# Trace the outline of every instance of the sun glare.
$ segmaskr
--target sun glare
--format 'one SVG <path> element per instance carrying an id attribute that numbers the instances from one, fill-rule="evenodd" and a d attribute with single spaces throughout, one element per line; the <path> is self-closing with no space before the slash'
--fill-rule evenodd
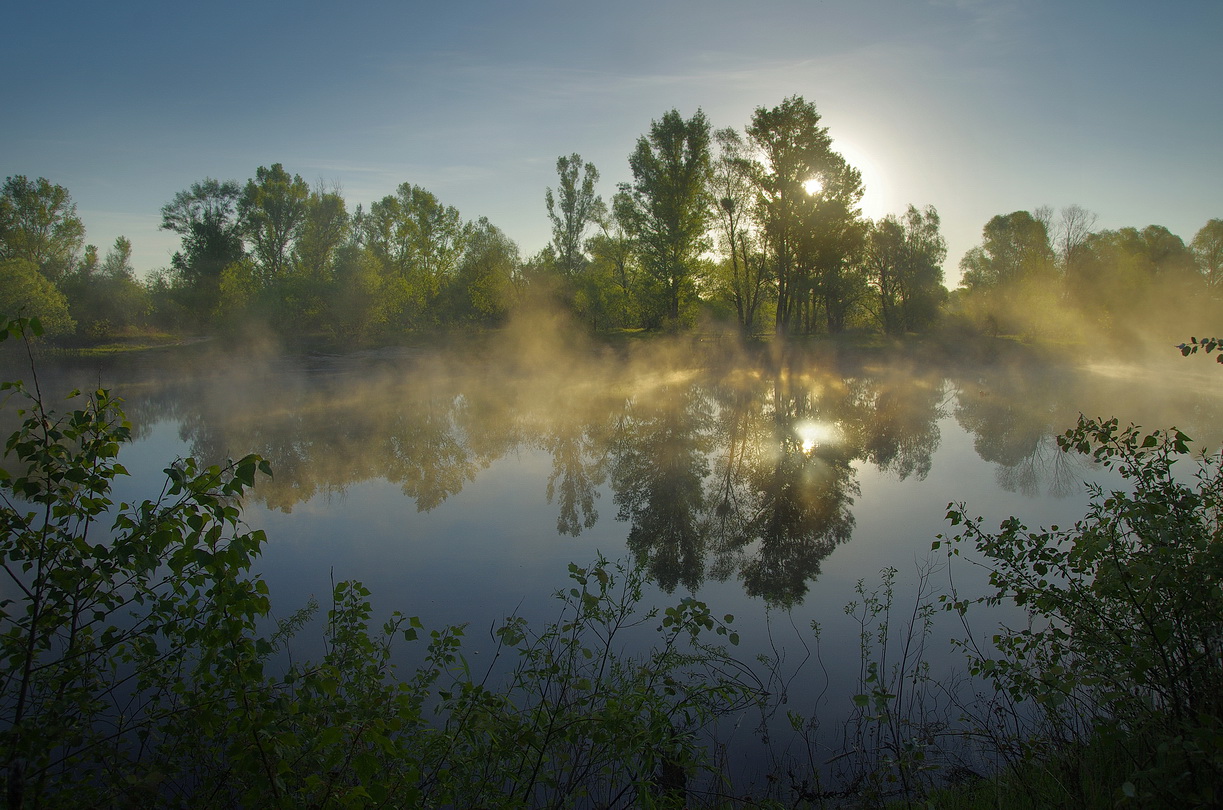
<path id="1" fill-rule="evenodd" d="M 803 453 L 810 453 L 817 448 L 835 441 L 838 435 L 836 427 L 832 424 L 805 420 L 796 424 L 794 428 L 795 433 L 800 443 L 800 447 Z"/>
<path id="2" fill-rule="evenodd" d="M 889 192 L 884 175 L 878 166 L 871 159 L 868 154 L 853 144 L 839 139 L 833 141 L 832 149 L 843 156 L 847 163 L 860 172 L 865 192 L 860 203 L 863 216 L 876 221 L 889 213 L 900 213 L 888 211 L 888 203 Z"/>
<path id="3" fill-rule="evenodd" d="M 808 195 L 817 195 L 823 188 L 823 182 L 818 178 L 812 178 L 803 182 L 802 184 L 805 191 Z"/>

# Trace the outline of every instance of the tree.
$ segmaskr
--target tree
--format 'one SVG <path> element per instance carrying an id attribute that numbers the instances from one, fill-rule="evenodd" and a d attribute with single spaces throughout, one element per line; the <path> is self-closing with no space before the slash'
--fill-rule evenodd
<path id="1" fill-rule="evenodd" d="M 495 323 L 504 317 L 512 300 L 519 261 L 519 247 L 486 218 L 482 217 L 471 226 L 464 253 L 450 288 L 452 303 L 450 309 L 453 316 L 483 323 Z"/>
<path id="2" fill-rule="evenodd" d="M 674 108 L 652 123 L 649 134 L 640 138 L 629 159 L 634 181 L 621 187 L 625 194 L 619 197 L 617 213 L 635 239 L 644 271 L 652 283 L 656 299 L 654 310 L 656 320 L 676 324 L 694 296 L 699 254 L 707 247 L 705 237 L 709 215 L 710 125 L 700 109 L 686 122 Z"/>
<path id="3" fill-rule="evenodd" d="M 865 264 L 872 284 L 879 296 L 881 321 L 886 332 L 897 333 L 921 329 L 933 321 L 946 294 L 942 281 L 942 263 L 946 255 L 946 244 L 939 230 L 939 216 L 932 205 L 920 210 L 910 204 L 903 219 L 890 214 L 870 228 L 865 256 Z"/>
<path id="4" fill-rule="evenodd" d="M 857 207 L 862 195 L 861 175 L 832 150 L 831 139 L 813 103 L 794 95 L 772 109 L 757 107 L 746 131 L 751 144 L 758 150 L 767 169 L 757 175 L 757 215 L 768 246 L 777 295 L 776 329 L 780 335 L 813 324 L 815 299 L 822 301 L 830 331 L 841 328 L 858 284 L 847 273 L 865 237 Z"/>
<path id="5" fill-rule="evenodd" d="M 77 326 L 70 314 L 67 299 L 46 276 L 39 272 L 38 266 L 30 260 L 18 258 L 0 260 L 0 316 L 40 319 L 46 335 L 70 334 Z"/>
<path id="6" fill-rule="evenodd" d="M 962 285 L 972 290 L 1005 290 L 1019 282 L 1037 276 L 1047 275 L 1053 268 L 1053 252 L 1050 246 L 1048 230 L 1042 222 L 1027 211 L 1017 211 L 1007 215 L 996 215 L 983 227 L 983 243 L 969 251 L 960 262 L 963 271 Z"/>
<path id="7" fill-rule="evenodd" d="M 44 276 L 56 284 L 75 267 L 84 240 L 85 230 L 67 189 L 42 177 L 32 182 L 22 175 L 7 177 L 0 195 L 0 260 L 21 259 L 33 263 Z"/>
<path id="8" fill-rule="evenodd" d="M 364 240 L 371 252 L 382 262 L 389 286 L 388 292 L 393 302 L 391 311 L 396 313 L 405 326 L 420 325 L 430 320 L 437 321 L 436 305 L 443 287 L 454 275 L 470 234 L 470 227 L 464 223 L 455 207 L 442 205 L 435 195 L 418 186 L 403 182 L 394 196 L 387 196 L 371 205 L 369 214 L 361 219 Z"/>
<path id="9" fill-rule="evenodd" d="M 1078 205 L 1071 205 L 1061 209 L 1060 218 L 1053 228 L 1051 234 L 1051 240 L 1064 274 L 1071 275 L 1075 264 L 1079 261 L 1098 216 Z"/>
<path id="10" fill-rule="evenodd" d="M 86 249 L 86 259 L 61 285 L 68 298 L 71 310 L 82 332 L 94 337 L 102 337 L 137 324 L 147 316 L 151 308 L 149 292 L 136 278 L 131 262 L 132 244 L 125 236 L 119 236 L 102 262 L 97 262 L 97 249 L 90 244 Z"/>
<path id="11" fill-rule="evenodd" d="M 350 243 L 338 247 L 335 259 L 335 290 L 330 300 L 329 315 L 331 323 L 341 335 L 358 340 L 368 338 L 387 325 L 391 303 L 385 291 L 388 282 L 382 263 L 372 251 L 359 245 Z"/>
<path id="12" fill-rule="evenodd" d="M 1192 241 L 1191 246 L 1198 263 L 1198 267 L 1207 284 L 1214 292 L 1223 288 L 1223 219 L 1212 219 L 1196 233 Z"/>
<path id="13" fill-rule="evenodd" d="M 575 153 L 567 157 L 559 157 L 556 166 L 559 182 L 556 195 L 551 188 L 546 189 L 545 200 L 549 218 L 552 222 L 553 244 L 558 268 L 567 279 L 573 280 L 587 264 L 584 236 L 587 228 L 601 218 L 604 208 L 602 201 L 593 191 L 600 176 L 593 163 L 583 163 L 580 155 Z"/>
<path id="14" fill-rule="evenodd" d="M 808 290 L 800 287 L 793 299 L 797 321 L 808 332 L 814 332 L 818 306 L 824 309 L 824 325 L 829 333 L 839 333 L 848 325 L 851 313 L 862 305 L 867 295 L 867 282 L 861 271 L 861 256 L 865 245 L 867 226 L 858 207 L 863 191 L 860 173 L 835 152 L 829 158 L 829 166 L 819 179 L 819 189 L 809 192 L 814 204 L 805 228 L 801 233 L 799 260 L 803 278 L 812 279 Z"/>
<path id="15" fill-rule="evenodd" d="M 258 167 L 255 178 L 248 181 L 236 205 L 242 234 L 249 243 L 251 256 L 256 263 L 262 283 L 268 285 L 284 280 L 292 268 L 292 246 L 305 222 L 309 209 L 310 189 L 298 174 L 290 177 L 279 162 L 270 168 Z"/>
<path id="16" fill-rule="evenodd" d="M 171 262 L 184 311 L 202 321 L 215 314 L 222 272 L 245 255 L 237 206 L 243 192 L 235 181 L 220 182 L 210 177 L 177 194 L 173 200 L 162 208 L 162 229 L 173 231 L 181 236 L 183 249 L 175 253 Z"/>
<path id="17" fill-rule="evenodd" d="M 588 245 L 591 255 L 590 274 L 601 291 L 605 314 L 610 324 L 626 327 L 639 325 L 640 311 L 638 291 L 641 271 L 637 258 L 636 244 L 622 216 L 630 205 L 625 191 L 616 193 L 610 210 L 604 209 L 598 222 L 599 232 L 590 238 Z"/>
<path id="18" fill-rule="evenodd" d="M 339 249 L 351 235 L 351 221 L 343 199 L 337 191 L 329 191 L 321 186 L 312 191 L 306 203 L 305 212 L 293 245 L 291 258 L 292 270 L 284 287 L 284 296 L 289 299 L 286 313 L 298 328 L 302 325 L 312 325 L 316 328 L 331 326 L 327 322 L 330 297 L 335 293 L 336 275 L 336 260 Z"/>
<path id="19" fill-rule="evenodd" d="M 766 263 L 752 232 L 752 215 L 755 202 L 757 178 L 763 169 L 751 156 L 743 137 L 733 128 L 715 131 L 714 137 L 719 146 L 719 156 L 712 166 L 711 193 L 714 200 L 713 212 L 724 254 L 727 258 L 729 273 L 725 274 L 724 286 L 734 306 L 740 329 L 749 334 L 754 329 L 768 280 Z"/>
<path id="20" fill-rule="evenodd" d="M 347 211 L 345 201 L 338 190 L 329 191 L 321 186 L 312 191 L 307 201 L 305 213 L 293 251 L 293 259 L 297 275 L 321 282 L 329 280 L 332 276 L 336 251 L 350 235 L 352 221 Z"/>

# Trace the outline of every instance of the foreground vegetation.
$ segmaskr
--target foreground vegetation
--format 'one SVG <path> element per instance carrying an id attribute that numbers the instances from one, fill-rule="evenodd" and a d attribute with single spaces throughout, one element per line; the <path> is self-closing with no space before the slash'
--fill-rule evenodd
<path id="1" fill-rule="evenodd" d="M 933 687 L 908 643 L 895 666 L 882 649 L 890 595 L 865 590 L 853 611 L 863 626 L 863 664 L 850 767 L 841 786 L 794 768 L 763 797 L 734 796 L 709 756 L 708 738 L 720 716 L 771 707 L 762 682 L 720 642 L 737 643 L 731 619 L 690 598 L 658 613 L 641 608 L 642 573 L 601 560 L 571 569 L 560 620 L 540 629 L 512 617 L 499 630 L 497 663 L 477 672 L 463 654 L 461 627 L 427 630 L 407 615 L 374 625 L 367 592 L 359 583 L 338 583 L 324 619 L 325 655 L 315 663 L 291 657 L 292 637 L 309 627 L 313 606 L 274 622 L 265 584 L 250 572 L 266 538 L 241 524 L 240 499 L 270 469 L 256 456 L 206 469 L 188 458 L 169 467 L 163 492 L 140 504 L 112 504 L 110 483 L 124 472 L 116 457 L 129 433 L 118 403 L 105 391 L 75 398 L 71 413 L 52 414 L 31 367 L 30 385 L 4 385 L 25 420 L 5 445 L 1 559 L 7 576 L 0 616 L 0 736 L 7 806 L 375 807 L 694 806 L 881 804 L 897 798 L 949 806 L 1103 806 L 1129 800 L 1144 806 L 1211 806 L 1223 773 L 1220 662 L 1223 647 L 1223 560 L 1218 509 L 1223 492 L 1219 458 L 1191 459 L 1187 436 L 1085 420 L 1061 438 L 1061 447 L 1113 466 L 1132 484 L 1123 492 L 1094 491 L 1090 512 L 1072 528 L 1030 531 L 1014 518 L 992 533 L 959 505 L 948 514 L 958 533 L 946 542 L 954 567 L 971 558 L 991 568 L 991 595 L 948 594 L 947 609 L 969 621 L 981 606 L 1012 600 L 1030 609 L 1032 621 L 979 646 L 965 638 L 975 676 L 997 686 L 994 700 L 959 706 L 969 720 L 954 729 L 930 724 L 913 693 Z M 424 644 L 424 666 L 407 673 L 393 667 L 395 644 Z M 2 334 L 20 340 L 41 324 L 14 320 Z M 923 607 L 906 631 L 911 642 L 934 614 Z M 645 653 L 625 654 L 626 639 L 652 638 Z M 965 783 L 954 794 L 941 791 L 949 776 Z"/>

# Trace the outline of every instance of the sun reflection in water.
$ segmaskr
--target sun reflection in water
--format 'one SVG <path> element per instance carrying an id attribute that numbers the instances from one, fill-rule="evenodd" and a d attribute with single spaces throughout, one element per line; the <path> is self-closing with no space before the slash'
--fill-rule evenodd
<path id="1" fill-rule="evenodd" d="M 810 420 L 804 420 L 797 423 L 794 428 L 795 433 L 800 442 L 800 447 L 803 453 L 810 453 L 819 447 L 837 441 L 839 437 L 839 432 L 835 424 Z"/>

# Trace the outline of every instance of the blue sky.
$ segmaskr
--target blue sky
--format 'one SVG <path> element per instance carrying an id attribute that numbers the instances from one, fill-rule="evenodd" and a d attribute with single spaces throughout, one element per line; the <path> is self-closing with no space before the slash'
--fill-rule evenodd
<path id="1" fill-rule="evenodd" d="M 937 207 L 949 245 L 947 283 L 958 281 L 958 261 L 991 216 L 1020 209 L 1078 204 L 1098 214 L 1097 229 L 1164 224 L 1188 242 L 1207 219 L 1223 217 L 1223 2 L 1208 0 L 1150 2 L 939 0 L 630 0 L 601 4 L 498 0 L 366 2 L 58 2 L 7 3 L 1 12 L 0 175 L 43 176 L 70 189 L 88 236 L 104 252 L 120 233 L 133 240 L 138 272 L 168 265 L 177 237 L 158 229 L 160 208 L 179 191 L 206 177 L 244 181 L 260 166 L 279 162 L 311 183 L 339 184 L 351 209 L 391 193 L 403 181 L 424 186 L 468 219 L 486 215 L 530 255 L 550 239 L 543 192 L 556 183 L 555 158 L 576 151 L 599 168 L 604 197 L 630 177 L 627 157 L 652 120 L 674 107 L 687 116 L 702 107 L 714 126 L 743 128 L 755 108 L 798 94 L 815 103 L 837 146 L 865 174 L 868 216 L 902 211 L 908 203 Z"/>

